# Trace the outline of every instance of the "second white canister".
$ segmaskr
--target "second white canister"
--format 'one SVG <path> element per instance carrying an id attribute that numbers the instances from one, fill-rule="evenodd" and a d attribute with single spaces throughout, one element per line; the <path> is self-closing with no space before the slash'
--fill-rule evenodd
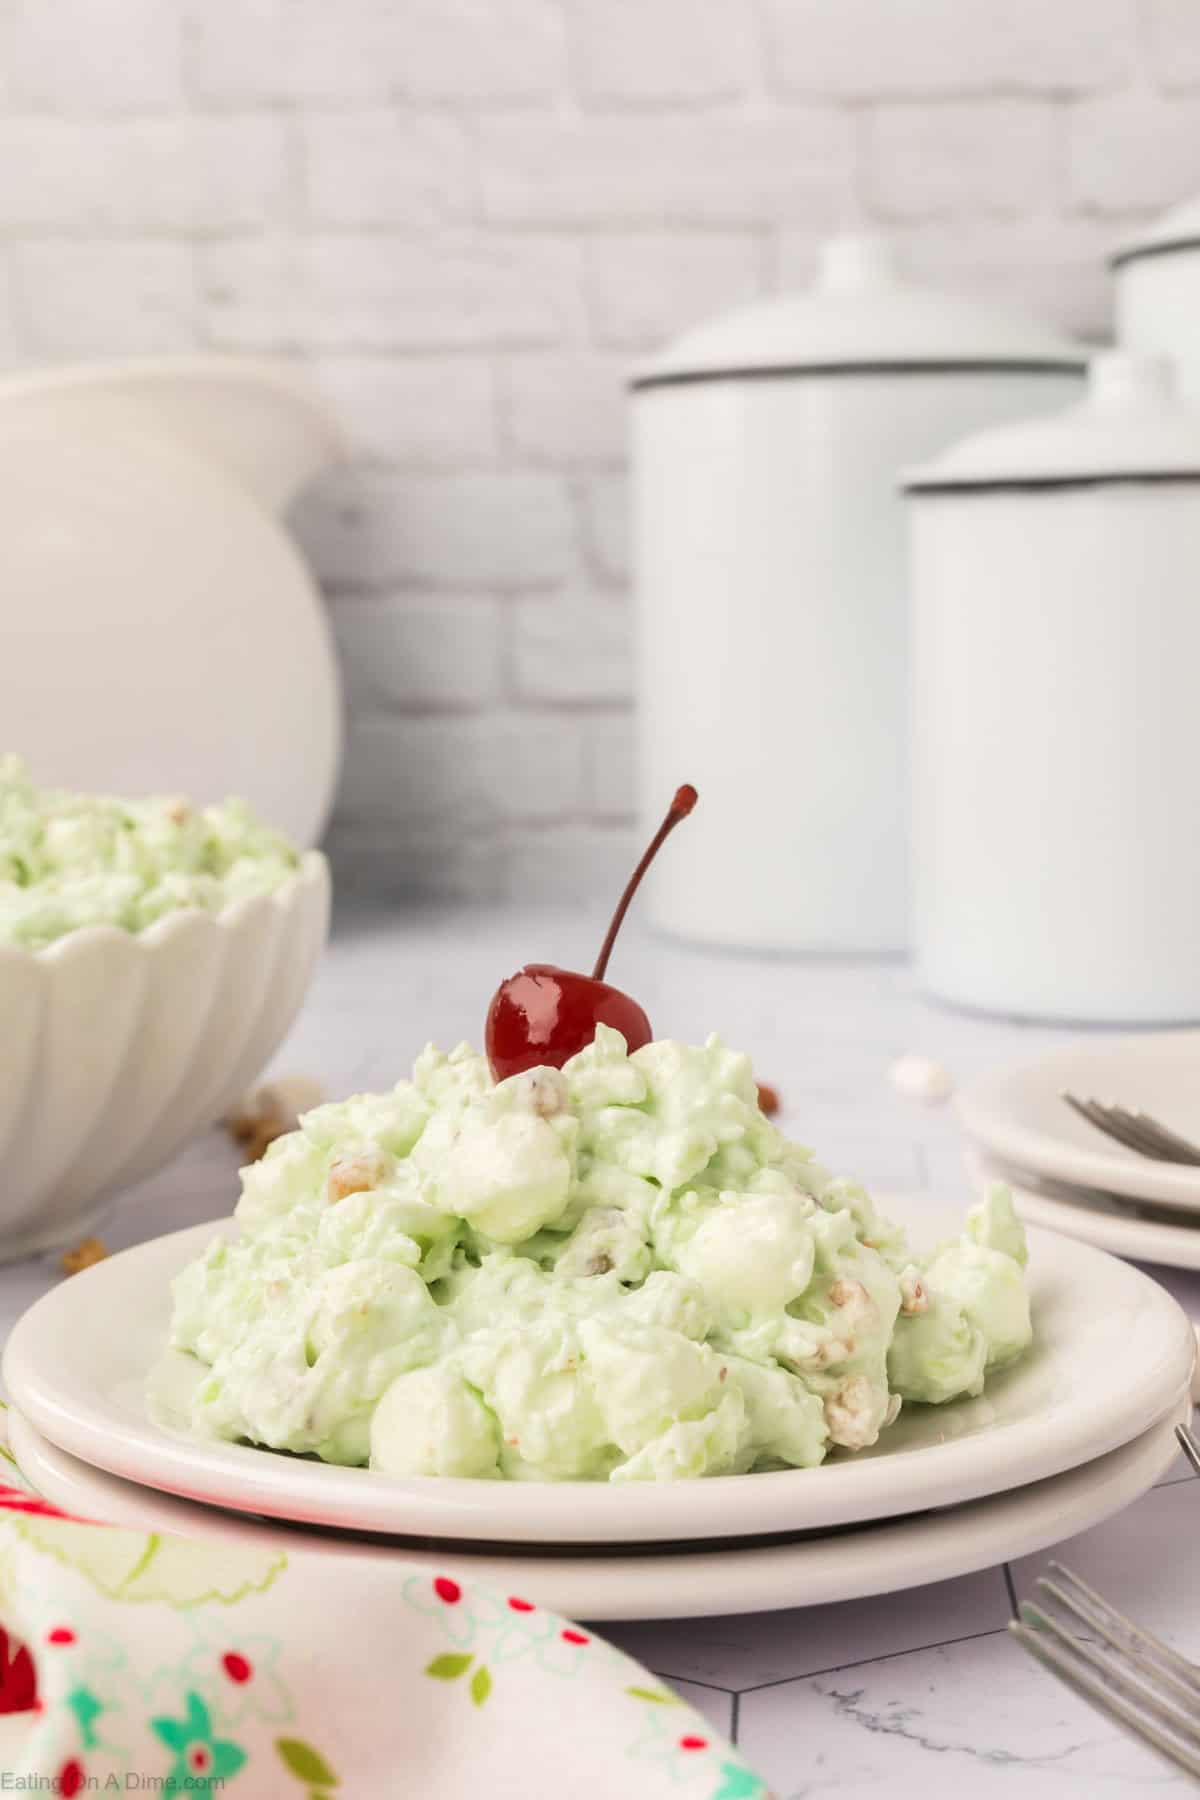
<path id="1" fill-rule="evenodd" d="M 1113 352 L 1094 359 L 1086 400 L 1057 416 L 977 434 L 909 475 L 914 621 L 914 931 L 918 972 L 925 986 L 948 1001 L 994 1013 L 1057 1020 L 1135 1024 L 1200 1019 L 1200 830 L 1196 826 L 1200 739 L 1200 413 L 1177 398 L 1168 362 Z"/>
<path id="2" fill-rule="evenodd" d="M 702 803 L 654 871 L 647 906 L 656 925 L 686 938 L 771 950 L 897 951 L 908 943 L 907 692 L 908 641 L 903 509 L 895 488 L 900 470 L 980 425 L 1059 407 L 1081 389 L 1083 353 L 1038 322 L 983 303 L 943 295 L 902 279 L 879 240 L 856 238 L 829 243 L 813 291 L 758 304 L 693 331 L 639 371 L 634 381 L 633 442 L 640 796 L 647 824 L 682 780 L 696 783 Z"/>

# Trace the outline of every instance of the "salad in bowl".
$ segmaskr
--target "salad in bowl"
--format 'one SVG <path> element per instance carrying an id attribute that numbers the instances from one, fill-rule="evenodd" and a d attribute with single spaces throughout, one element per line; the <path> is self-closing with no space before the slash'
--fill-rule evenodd
<path id="1" fill-rule="evenodd" d="M 192 1135 L 214 1122 L 257 1075 L 292 1023 L 307 989 L 328 928 L 329 876 L 323 855 L 299 852 L 240 801 L 198 807 L 175 795 L 133 799 L 37 788 L 18 757 L 0 757 L 0 1017 L 0 1150 L 7 1176 L 0 1206 L 0 1261 L 71 1242 L 90 1230 L 112 1193 L 161 1167 Z"/>

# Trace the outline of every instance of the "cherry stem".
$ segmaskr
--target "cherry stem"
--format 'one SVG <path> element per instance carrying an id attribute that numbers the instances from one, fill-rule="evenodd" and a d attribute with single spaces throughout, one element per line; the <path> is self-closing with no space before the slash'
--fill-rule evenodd
<path id="1" fill-rule="evenodd" d="M 592 979 L 599 981 L 604 978 L 615 941 L 629 906 L 643 878 L 666 838 L 678 823 L 692 812 L 698 798 L 697 790 L 688 783 L 679 787 L 664 818 L 632 874 L 614 912 L 592 973 Z"/>

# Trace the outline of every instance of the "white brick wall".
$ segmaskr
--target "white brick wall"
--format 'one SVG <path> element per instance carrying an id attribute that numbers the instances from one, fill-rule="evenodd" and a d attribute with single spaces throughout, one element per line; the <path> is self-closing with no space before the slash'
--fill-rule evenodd
<path id="1" fill-rule="evenodd" d="M 851 198 L 852 131 L 850 118 L 836 109 L 801 105 L 778 114 L 693 114 L 668 110 L 614 116 L 560 117 L 551 114 L 483 122 L 479 133 L 484 217 L 495 222 L 579 227 L 633 222 L 735 225 L 749 223 L 766 225 L 802 210 L 833 223 Z"/>
<path id="2" fill-rule="evenodd" d="M 729 0 L 697 4 L 697 0 L 576 0 L 571 9 L 580 90 L 586 101 L 600 103 L 710 102 L 740 97 L 756 82 L 760 53 L 752 7 Z"/>
<path id="3" fill-rule="evenodd" d="M 870 101 L 900 95 L 939 100 L 954 96 L 1009 92 L 1084 93 L 1134 79 L 1138 61 L 1138 0 L 765 0 L 770 63 L 785 93 Z M 1183 13 L 1189 0 L 1177 0 L 1177 10 Z"/>
<path id="4" fill-rule="evenodd" d="M 983 98 L 933 107 L 919 103 L 882 104 L 866 119 L 863 174 L 866 200 L 874 213 L 891 222 L 943 218 L 1007 217 L 1029 215 L 1053 200 L 1057 183 L 1057 117 L 1052 103 L 1043 100 Z"/>
<path id="5" fill-rule="evenodd" d="M 1096 339 L 1109 329 L 1106 252 L 1140 222 L 1200 187 L 1200 0 L 13 0 L 0 10 L 0 363 L 206 347 L 294 356 L 342 420 L 357 453 L 301 503 L 296 525 L 325 583 L 346 678 L 351 739 L 333 844 L 344 878 L 447 893 L 584 894 L 614 886 L 632 848 L 625 370 L 656 344 L 708 315 L 810 278 L 820 236 L 840 224 L 887 224 L 913 267 L 941 281 L 1027 303 Z"/>

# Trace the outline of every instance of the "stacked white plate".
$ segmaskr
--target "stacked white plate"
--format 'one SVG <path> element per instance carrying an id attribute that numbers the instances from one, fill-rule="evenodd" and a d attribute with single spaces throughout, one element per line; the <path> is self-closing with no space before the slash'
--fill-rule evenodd
<path id="1" fill-rule="evenodd" d="M 1064 1091 L 1146 1112 L 1184 1136 L 1200 1144 L 1200 1030 L 1183 1030 L 1137 1036 L 1085 1040 L 1010 1066 L 979 1079 L 959 1094 L 958 1113 L 972 1144 L 966 1163 L 973 1183 L 982 1190 L 998 1179 L 1008 1182 L 1025 1221 L 1061 1232 L 1124 1257 L 1200 1271 L 1200 1167 L 1151 1161 L 1116 1143 L 1080 1118 L 1062 1099 Z"/>
<path id="2" fill-rule="evenodd" d="M 402 1558 L 481 1578 L 564 1612 L 593 1620 L 749 1611 L 818 1603 L 919 1585 L 1034 1552 L 1113 1513 L 1157 1481 L 1175 1456 L 1174 1425 L 1189 1415 L 1196 1338 L 1177 1302 L 1144 1274 L 1090 1247 L 1039 1231 L 1031 1232 L 1030 1278 L 1036 1346 L 976 1399 L 939 1408 L 911 1407 L 873 1451 L 834 1458 L 818 1469 L 665 1484 L 543 1484 L 401 1479 L 194 1437 L 156 1422 L 145 1406 L 146 1383 L 166 1344 L 170 1279 L 216 1231 L 232 1228 L 224 1221 L 152 1241 L 98 1265 L 42 1298 L 15 1327 L 4 1355 L 3 1380 L 17 1410 L 12 1436 L 19 1461 L 44 1495 L 68 1511 L 145 1529 L 273 1544 L 320 1554 Z M 892 1208 L 916 1243 L 936 1241 L 953 1228 L 960 1210 L 925 1201 Z"/>

